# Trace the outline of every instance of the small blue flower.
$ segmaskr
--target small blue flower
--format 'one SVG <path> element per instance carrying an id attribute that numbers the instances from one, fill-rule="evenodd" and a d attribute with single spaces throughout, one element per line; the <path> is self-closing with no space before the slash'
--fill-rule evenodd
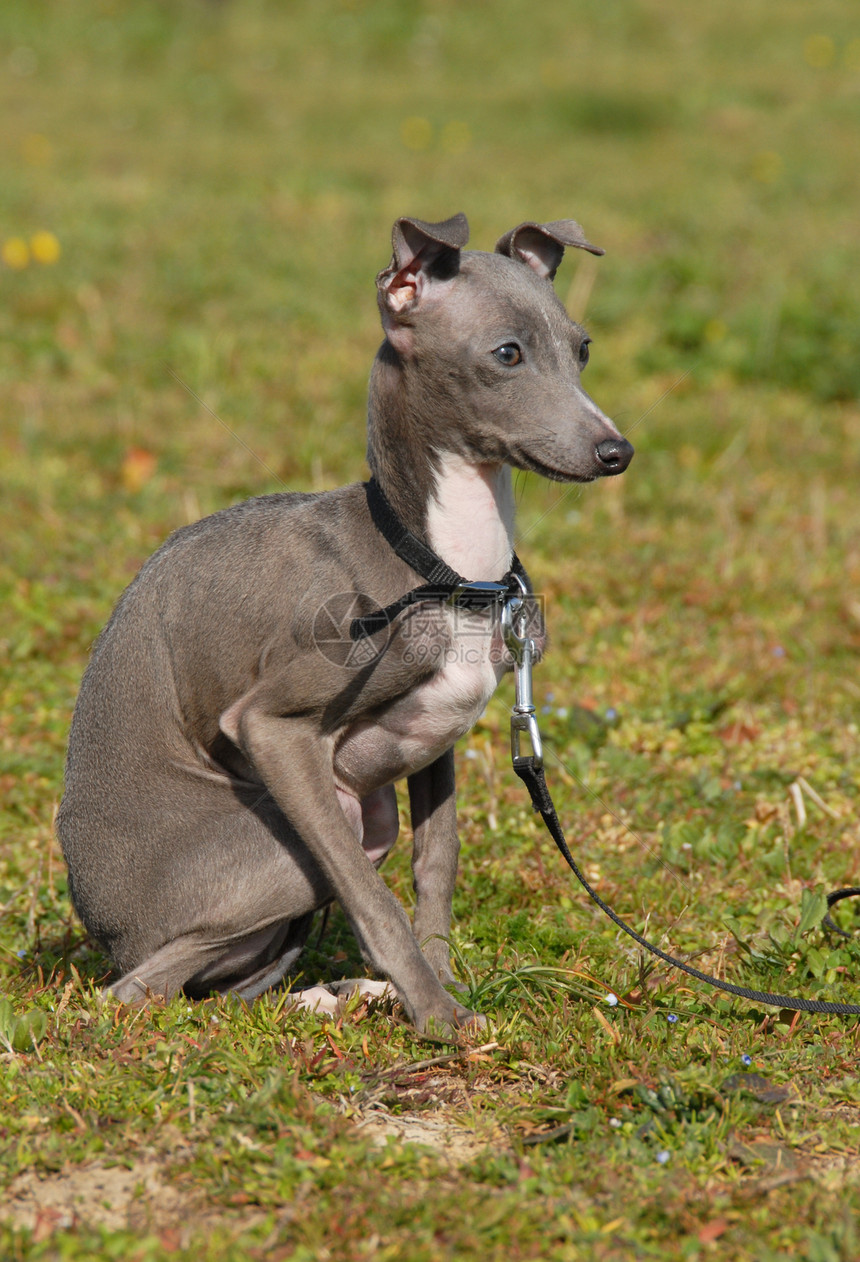
<path id="1" fill-rule="evenodd" d="M 741 1057 L 741 1061 L 744 1066 L 749 1066 L 752 1062 L 752 1057 L 748 1054 L 743 1054 Z"/>
<path id="2" fill-rule="evenodd" d="M 673 1013 L 669 1013 L 667 1016 L 667 1021 L 672 1024 L 677 1023 L 678 1019 L 677 1015 Z"/>
<path id="3" fill-rule="evenodd" d="M 618 716 L 617 710 L 613 707 L 609 707 L 606 711 L 605 716 L 606 720 L 610 722 L 614 721 Z"/>
<path id="4" fill-rule="evenodd" d="M 614 993 L 610 992 L 605 996 L 605 1001 L 610 1007 L 614 1007 L 618 1005 L 619 1001 L 617 996 Z"/>
<path id="5" fill-rule="evenodd" d="M 662 1150 L 656 1154 L 656 1159 L 659 1164 L 664 1165 L 668 1163 L 670 1159 L 670 1154 L 668 1150 Z"/>

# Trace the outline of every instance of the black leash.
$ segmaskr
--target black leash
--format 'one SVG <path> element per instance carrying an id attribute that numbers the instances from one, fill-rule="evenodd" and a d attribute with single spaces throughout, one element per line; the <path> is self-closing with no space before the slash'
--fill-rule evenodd
<path id="1" fill-rule="evenodd" d="M 542 766 L 536 766 L 534 756 L 521 756 L 514 759 L 514 770 L 527 787 L 535 810 L 540 813 L 549 832 L 566 862 L 590 897 L 613 922 L 642 947 L 666 963 L 720 990 L 756 1003 L 799 1011 L 840 1015 L 860 1015 L 860 1005 L 828 1002 L 759 991 L 732 984 L 707 974 L 663 951 L 648 941 L 627 924 L 605 903 L 591 886 L 577 865 L 569 849 L 547 786 Z M 827 896 L 828 907 L 845 897 L 860 894 L 860 887 L 834 891 Z M 823 922 L 846 936 L 850 936 L 836 926 L 828 915 Z"/>
<path id="2" fill-rule="evenodd" d="M 532 669 L 535 647 L 527 632 L 522 601 L 513 596 L 503 607 L 501 621 L 505 642 L 514 660 L 515 680 L 515 701 L 511 716 L 511 748 L 513 769 L 527 787 L 534 809 L 540 813 L 549 832 L 566 862 L 590 897 L 612 921 L 643 948 L 666 963 L 722 991 L 757 1003 L 798 1011 L 844 1015 L 860 1015 L 860 1006 L 807 999 L 759 991 L 731 984 L 703 972 L 654 946 L 623 921 L 597 894 L 577 865 L 569 849 L 545 779 L 541 738 L 537 723 L 532 693 Z M 841 899 L 860 893 L 860 889 L 851 888 L 832 892 L 827 899 L 828 908 Z M 521 753 L 520 744 L 522 734 L 527 734 L 532 750 L 530 755 Z M 827 914 L 824 923 L 842 933 Z"/>
<path id="3" fill-rule="evenodd" d="M 829 913 L 829 909 L 836 903 L 847 897 L 860 896 L 860 887 L 848 887 L 828 893 L 826 897 L 828 909 L 828 913 L 823 918 L 821 923 L 823 927 L 843 937 L 850 939 L 853 935 L 836 924 Z"/>
<path id="4" fill-rule="evenodd" d="M 350 638 L 357 641 L 387 627 L 396 615 L 414 603 L 426 600 L 448 601 L 474 610 L 501 606 L 501 628 L 515 664 L 516 699 L 511 718 L 512 767 L 527 787 L 534 809 L 540 813 L 562 856 L 592 900 L 621 929 L 640 946 L 664 962 L 717 989 L 752 1002 L 797 1011 L 843 1015 L 860 1015 L 860 1005 L 811 1000 L 741 987 L 713 977 L 654 946 L 622 920 L 597 894 L 577 865 L 569 849 L 545 779 L 540 738 L 532 695 L 531 672 L 535 646 L 525 633 L 527 615 L 525 601 L 530 592 L 523 567 L 514 553 L 511 568 L 500 582 L 469 582 L 455 571 L 426 544 L 405 527 L 374 477 L 365 485 L 371 520 L 398 556 L 426 581 L 387 606 L 351 621 Z M 860 895 L 860 888 L 851 887 L 827 895 L 828 909 L 843 898 Z M 821 923 L 843 936 L 852 936 L 837 926 L 828 914 Z M 527 735 L 533 751 L 530 756 L 520 753 L 520 738 Z"/>

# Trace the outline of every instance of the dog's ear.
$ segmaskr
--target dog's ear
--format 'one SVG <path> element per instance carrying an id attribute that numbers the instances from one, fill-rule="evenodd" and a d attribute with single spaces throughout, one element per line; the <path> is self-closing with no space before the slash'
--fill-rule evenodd
<path id="1" fill-rule="evenodd" d="M 433 284 L 451 279 L 459 270 L 461 248 L 468 242 L 469 230 L 465 215 L 461 213 L 441 223 L 428 223 L 417 219 L 402 217 L 395 222 L 392 234 L 393 257 L 389 266 L 377 275 L 378 298 L 384 326 L 390 340 L 397 341 L 391 336 L 395 325 L 409 323 L 410 317 L 426 299 Z"/>
<path id="2" fill-rule="evenodd" d="M 587 241 L 579 224 L 572 220 L 562 220 L 543 224 L 527 222 L 521 224 L 500 238 L 495 247 L 496 252 L 525 263 L 541 276 L 553 280 L 563 257 L 565 247 L 577 247 L 598 255 L 605 254 L 604 250 L 591 244 Z"/>

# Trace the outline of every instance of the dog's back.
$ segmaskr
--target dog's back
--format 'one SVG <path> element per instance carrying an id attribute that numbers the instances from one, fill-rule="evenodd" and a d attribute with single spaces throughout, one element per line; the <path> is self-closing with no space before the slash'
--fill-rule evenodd
<path id="1" fill-rule="evenodd" d="M 56 826 L 69 871 L 71 897 L 85 926 L 124 970 L 164 934 L 174 913 L 177 927 L 188 922 L 187 889 L 216 884 L 217 849 L 204 841 L 214 819 L 227 824 L 262 792 L 256 773 L 219 728 L 219 717 L 237 697 L 247 694 L 279 648 L 312 642 L 314 611 L 333 590 L 348 591 L 362 562 L 355 548 L 344 550 L 340 541 L 352 533 L 347 520 L 364 506 L 363 487 L 357 485 L 322 494 L 285 493 L 255 498 L 177 530 L 147 561 L 120 599 L 95 646 L 81 686 L 70 732 L 64 794 Z M 269 801 L 256 808 L 278 837 L 286 837 L 289 827 Z M 174 877 L 201 868 L 198 884 Z M 171 888 L 184 889 L 177 907 L 171 908 Z M 201 890 L 201 906 L 211 900 Z M 239 851 L 227 863 L 242 861 Z M 285 599 L 272 600 L 273 589 Z"/>

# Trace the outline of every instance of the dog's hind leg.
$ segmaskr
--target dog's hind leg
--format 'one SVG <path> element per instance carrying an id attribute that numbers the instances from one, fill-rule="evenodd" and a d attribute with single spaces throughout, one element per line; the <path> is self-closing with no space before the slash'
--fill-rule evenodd
<path id="1" fill-rule="evenodd" d="M 107 988 L 113 996 L 123 1002 L 138 1003 L 151 993 L 169 998 L 181 990 L 191 998 L 201 998 L 213 992 L 233 991 L 245 1000 L 251 1000 L 281 981 L 300 955 L 311 929 L 314 912 L 290 921 L 276 923 L 236 941 L 203 942 L 200 933 L 192 933 L 167 944 Z M 207 961 L 200 967 L 202 957 Z"/>
<path id="2" fill-rule="evenodd" d="M 183 991 L 192 998 L 200 997 L 212 991 L 233 991 L 246 1000 L 252 1000 L 282 981 L 299 956 L 308 938 L 314 919 L 313 912 L 295 920 L 274 925 L 232 946 L 212 964 L 204 967 L 184 984 Z"/>
<path id="3" fill-rule="evenodd" d="M 233 991 L 248 1001 L 281 982 L 300 955 L 311 929 L 314 912 L 272 921 L 260 928 L 259 916 L 273 913 L 279 884 L 284 881 L 283 906 L 289 906 L 289 895 L 295 896 L 297 871 L 290 869 L 288 836 L 276 841 L 279 820 L 272 818 L 273 832 L 261 827 L 261 820 L 234 807 L 221 821 L 221 828 L 213 829 L 206 847 L 211 863 L 219 853 L 226 877 L 230 868 L 244 869 L 244 882 L 237 883 L 235 871 L 223 884 L 220 899 L 216 881 L 191 882 L 185 898 L 189 906 L 212 901 L 207 928 L 195 927 L 164 942 L 106 989 L 122 1002 L 139 1003 L 150 993 L 170 997 L 182 990 L 193 999 L 214 992 Z M 340 797 L 342 809 L 373 862 L 379 863 L 395 841 L 399 825 L 394 787 L 388 785 L 361 802 L 344 793 Z M 181 924 L 183 898 L 175 885 L 169 898 L 172 914 L 168 913 L 166 889 L 162 902 L 162 914 Z M 237 863 L 225 844 L 243 857 Z M 243 915 L 250 931 L 240 933 Z M 178 851 L 187 839 L 176 839 Z M 223 892 L 229 889 L 231 908 Z M 323 905 L 326 898 L 314 899 Z"/>

